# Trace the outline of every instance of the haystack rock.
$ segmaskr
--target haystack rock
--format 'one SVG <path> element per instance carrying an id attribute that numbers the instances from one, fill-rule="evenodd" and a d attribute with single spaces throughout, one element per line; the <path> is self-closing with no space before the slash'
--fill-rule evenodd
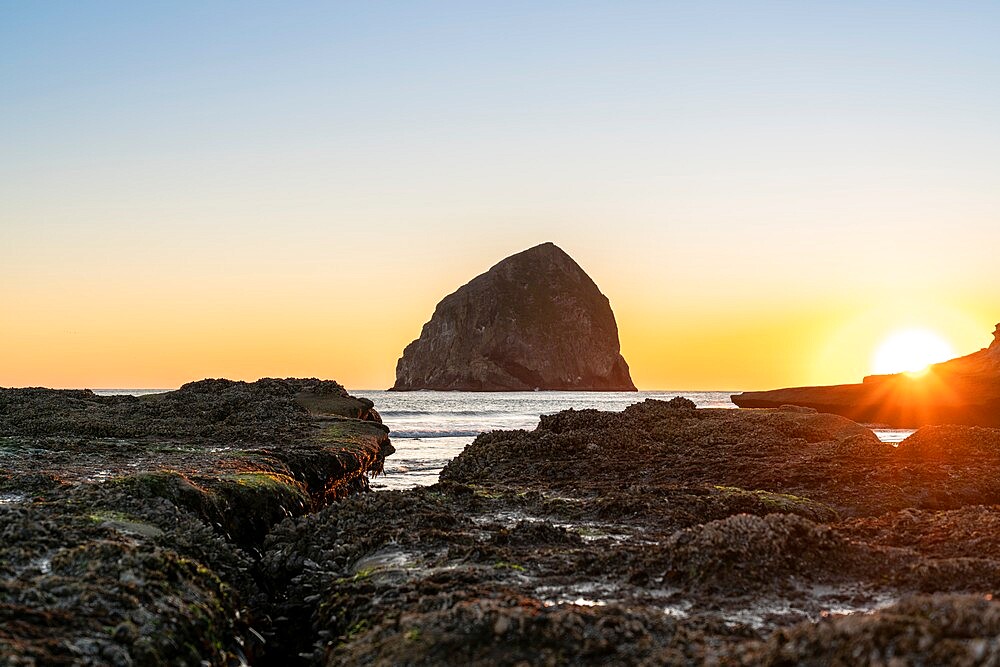
<path id="1" fill-rule="evenodd" d="M 731 397 L 735 405 L 746 408 L 768 408 L 792 405 L 811 407 L 823 412 L 838 414 L 860 422 L 883 424 L 899 428 L 915 428 L 926 425 L 956 424 L 1000 428 L 1000 323 L 994 331 L 994 340 L 989 347 L 968 355 L 930 366 L 926 373 L 917 375 L 905 373 L 864 377 L 862 384 L 793 388 L 765 391 L 745 392 Z"/>
<path id="2" fill-rule="evenodd" d="M 570 256 L 552 243 L 545 243 L 508 257 L 442 300 L 416 340 L 407 346 L 398 362 L 393 390 L 449 390 L 482 391 L 564 390 L 636 391 L 627 364 L 620 353 L 617 325 L 608 300 L 592 280 Z"/>

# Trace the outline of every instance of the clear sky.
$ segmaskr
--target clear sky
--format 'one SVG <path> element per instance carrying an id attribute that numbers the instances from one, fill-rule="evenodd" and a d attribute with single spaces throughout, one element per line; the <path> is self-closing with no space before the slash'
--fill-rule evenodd
<path id="1" fill-rule="evenodd" d="M 551 240 L 573 255 L 610 298 L 635 381 L 641 389 L 744 389 L 857 380 L 871 370 L 873 350 L 893 331 L 914 325 L 936 331 L 963 354 L 989 344 L 1000 307 L 1000 2 L 626 2 L 40 2 L 0 0 L 0 386 L 172 387 L 201 377 L 322 376 L 359 388 L 387 388 L 399 355 L 442 297 L 512 252 Z"/>

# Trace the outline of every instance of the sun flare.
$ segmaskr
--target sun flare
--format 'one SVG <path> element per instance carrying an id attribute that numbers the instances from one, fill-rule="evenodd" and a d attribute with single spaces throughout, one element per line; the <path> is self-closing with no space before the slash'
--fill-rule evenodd
<path id="1" fill-rule="evenodd" d="M 956 354 L 951 344 L 935 332 L 925 329 L 907 329 L 893 333 L 882 342 L 873 355 L 872 369 L 875 374 L 887 374 L 905 372 L 916 375 L 925 372 L 929 365 L 953 358 Z"/>

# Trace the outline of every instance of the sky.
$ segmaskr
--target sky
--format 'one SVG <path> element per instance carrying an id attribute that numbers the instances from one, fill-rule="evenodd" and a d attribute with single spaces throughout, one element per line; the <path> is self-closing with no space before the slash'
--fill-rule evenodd
<path id="1" fill-rule="evenodd" d="M 858 381 L 871 371 L 874 351 L 892 333 L 912 326 L 932 330 L 962 354 L 987 346 L 1000 315 L 1000 4 L 993 2 L 460 2 L 182 2 L 0 0 L 0 386 L 171 388 L 202 377 L 330 377 L 358 390 L 391 386 L 396 361 L 441 298 L 514 251 L 552 240 L 577 260 L 611 300 L 624 353 L 639 389 L 751 389 Z"/>

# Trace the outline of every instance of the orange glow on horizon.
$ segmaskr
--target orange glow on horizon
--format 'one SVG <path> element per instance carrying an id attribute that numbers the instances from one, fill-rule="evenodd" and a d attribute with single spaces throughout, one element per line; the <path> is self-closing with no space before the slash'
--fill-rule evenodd
<path id="1" fill-rule="evenodd" d="M 272 269 L 262 256 L 248 265 L 192 256 L 182 273 L 173 265 L 118 264 L 115 268 L 129 279 L 98 273 L 67 274 L 52 270 L 3 293 L 5 313 L 17 313 L 0 327 L 0 386 L 171 388 L 206 377 L 252 380 L 269 375 L 333 378 L 353 390 L 389 388 L 401 350 L 416 337 L 441 298 L 506 256 L 539 239 L 484 240 L 474 252 L 457 256 L 451 248 L 429 245 L 413 250 L 401 246 L 379 256 L 348 252 L 332 266 L 325 249 L 302 246 L 295 270 Z M 793 284 L 786 290 L 762 290 L 726 275 L 707 273 L 693 284 L 679 268 L 665 267 L 656 252 L 629 254 L 624 248 L 562 243 L 609 298 L 618 323 L 622 351 L 641 390 L 740 390 L 858 382 L 871 372 L 871 353 L 892 332 L 907 328 L 928 328 L 950 342 L 958 354 L 967 354 L 987 345 L 1000 314 L 1000 303 L 994 294 L 970 293 L 961 301 L 945 286 L 939 293 L 900 298 L 897 286 L 871 287 L 865 301 L 845 299 L 846 287 L 809 283 Z"/>

